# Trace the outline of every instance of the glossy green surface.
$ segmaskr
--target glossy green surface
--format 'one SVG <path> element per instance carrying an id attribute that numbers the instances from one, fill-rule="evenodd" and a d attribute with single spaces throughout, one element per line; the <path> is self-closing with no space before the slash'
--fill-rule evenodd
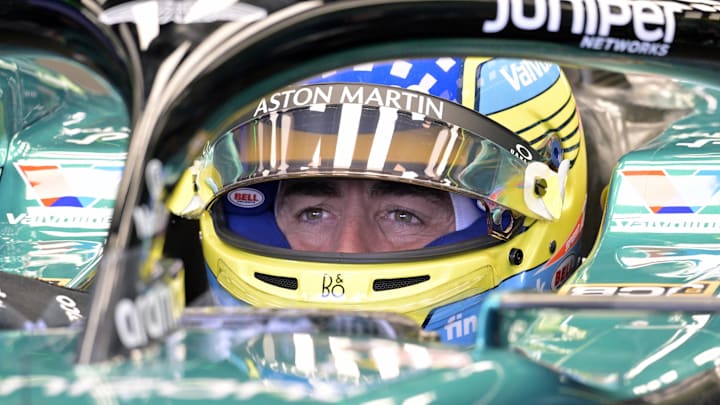
<path id="1" fill-rule="evenodd" d="M 412 398 L 465 402 L 471 399 L 511 401 L 522 400 L 531 394 L 540 400 L 569 403 L 587 403 L 601 398 L 597 392 L 562 381 L 555 373 L 527 362 L 523 357 L 512 353 L 487 352 L 481 359 L 470 354 L 439 347 L 385 340 L 298 333 L 251 334 L 246 330 L 194 330 L 173 335 L 167 343 L 132 361 L 111 362 L 94 366 L 75 366 L 69 353 L 76 342 L 76 335 L 67 331 L 40 336 L 3 334 L 2 347 L 10 348 L 1 367 L 0 391 L 4 403 L 42 403 L 51 399 L 53 403 L 154 403 L 166 401 L 194 403 L 245 401 L 252 403 L 312 403 L 325 402 L 362 403 L 376 399 L 398 403 Z M 520 391 L 516 390 L 517 381 L 533 381 Z"/>
<path id="2" fill-rule="evenodd" d="M 75 365 L 79 329 L 15 331 L 0 331 L 0 402 L 4 404 L 47 403 L 89 404 L 104 403 L 228 402 L 240 400 L 257 403 L 378 402 L 374 403 L 603 403 L 635 399 L 667 399 L 685 390 L 692 395 L 692 383 L 713 370 L 720 359 L 718 315 L 706 312 L 667 312 L 607 310 L 505 309 L 488 300 L 477 324 L 496 337 L 492 342 L 482 337 L 475 348 L 464 350 L 427 343 L 330 335 L 303 328 L 301 323 L 287 326 L 289 331 L 269 333 L 261 328 L 216 327 L 209 321 L 206 328 L 182 329 L 147 351 L 92 365 Z M 595 249 L 563 290 L 563 294 L 663 296 L 669 292 L 717 296 L 717 235 L 714 216 L 718 210 L 716 174 L 720 169 L 716 111 L 713 102 L 720 94 L 709 82 L 702 84 L 694 99 L 695 111 L 674 124 L 652 142 L 621 158 L 612 178 L 604 222 Z M 29 94 L 30 106 L 3 97 L 3 132 L 0 136 L 0 162 L 4 163 L 0 184 L 4 189 L 29 189 L 17 175 L 16 163 L 47 156 L 76 162 L 85 158 L 77 149 L 87 141 L 88 149 L 93 161 L 116 164 L 125 146 L 128 120 L 119 98 L 103 84 L 98 92 L 78 91 L 61 81 L 43 82 L 44 71 L 32 66 L 28 69 L 5 68 L 4 97 L 16 90 L 18 81 L 30 81 L 43 92 Z M 20 217 L 43 202 L 24 191 L 0 200 L 3 210 L 0 252 L 3 268 L 22 274 L 67 279 L 67 269 L 90 269 L 98 254 L 66 254 L 52 267 L 18 260 L 43 245 L 62 241 L 66 250 L 67 235 L 21 222 Z M 521 42 L 489 42 L 487 50 L 526 55 L 543 51 L 548 58 L 601 67 L 619 67 L 618 63 L 550 44 L 538 51 Z M 364 49 L 334 56 L 276 77 L 276 84 L 322 69 L 322 63 L 349 56 L 358 60 L 397 53 L 412 54 L 398 45 Z M 671 75 L 717 80 L 715 71 L 648 63 L 646 71 L 662 71 L 663 65 Z M 63 230 L 96 247 L 105 239 L 94 230 Z M 692 211 L 660 223 L 658 208 L 683 206 Z M 659 177 L 672 177 L 682 193 L 666 194 Z M 11 56 L 5 65 L 20 66 L 27 59 L 37 62 L 36 56 Z M 428 41 L 427 47 L 416 52 L 439 52 L 448 43 Z M 456 52 L 472 50 L 478 42 L 458 43 Z M 693 197 L 687 201 L 673 201 L 672 196 Z M 498 313 L 506 322 L 496 329 Z M 97 208 L 108 208 L 110 203 L 102 200 Z M 78 121 L 89 131 L 78 130 Z M 30 143 L 30 135 L 41 139 Z"/>
<path id="3" fill-rule="evenodd" d="M 49 53 L 18 49 L 13 51 L 4 51 L 0 56 L 0 188 L 4 191 L 0 203 L 0 270 L 30 277 L 40 278 L 74 287 L 82 285 L 99 261 L 111 219 L 114 202 L 125 159 L 129 134 L 129 118 L 123 101 L 114 89 L 95 72 L 77 62 Z"/>

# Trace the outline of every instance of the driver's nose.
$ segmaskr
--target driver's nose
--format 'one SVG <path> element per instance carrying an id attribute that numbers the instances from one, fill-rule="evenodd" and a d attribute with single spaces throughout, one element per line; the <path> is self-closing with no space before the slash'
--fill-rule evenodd
<path id="1" fill-rule="evenodd" d="M 335 246 L 333 251 L 343 253 L 365 253 L 374 251 L 379 240 L 373 242 L 372 227 L 361 218 L 355 217 L 345 218 L 339 222 L 334 239 Z"/>

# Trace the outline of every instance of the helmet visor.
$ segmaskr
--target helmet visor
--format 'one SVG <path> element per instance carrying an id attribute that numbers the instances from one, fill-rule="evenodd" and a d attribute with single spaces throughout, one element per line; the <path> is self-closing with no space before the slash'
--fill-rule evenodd
<path id="1" fill-rule="evenodd" d="M 343 176 L 398 181 L 440 189 L 494 202 L 527 216 L 538 217 L 524 200 L 525 179 L 529 163 L 538 158 L 535 150 L 517 135 L 478 113 L 446 100 L 421 93 L 389 87 L 379 86 L 334 84 L 307 86 L 276 93 L 260 101 L 253 116 L 209 144 L 203 156 L 198 184 L 213 199 L 232 189 L 265 181 L 303 177 Z"/>

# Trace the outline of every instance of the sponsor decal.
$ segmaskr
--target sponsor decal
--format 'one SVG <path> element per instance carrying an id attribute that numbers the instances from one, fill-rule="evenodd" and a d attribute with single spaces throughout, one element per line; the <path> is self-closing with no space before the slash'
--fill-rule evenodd
<path id="1" fill-rule="evenodd" d="M 69 321 L 72 322 L 83 319 L 83 316 L 75 301 L 71 298 L 67 296 L 63 295 L 58 295 L 55 299 L 59 306 L 63 311 Z"/>
<path id="2" fill-rule="evenodd" d="M 345 293 L 344 282 L 342 274 L 338 273 L 333 276 L 333 275 L 325 273 L 322 280 L 322 290 L 321 297 L 326 298 L 330 297 L 339 298 L 344 297 Z"/>
<path id="3" fill-rule="evenodd" d="M 576 252 L 579 248 L 579 242 L 584 221 L 585 212 L 583 211 L 573 229 L 568 237 L 547 262 L 532 272 L 532 277 L 535 278 L 536 288 L 539 291 L 545 290 L 549 284 L 551 290 L 557 290 L 575 271 L 581 262 L 581 259 Z M 545 273 L 547 272 L 553 272 L 549 278 Z"/>
<path id="4" fill-rule="evenodd" d="M 21 161 L 13 164 L 26 185 L 26 198 L 36 200 L 42 207 L 71 207 L 86 208 L 93 207 L 103 200 L 113 201 L 116 197 L 117 187 L 121 177 L 124 165 L 120 163 L 98 162 L 87 162 L 83 163 L 67 162 L 52 163 L 36 161 Z"/>
<path id="5" fill-rule="evenodd" d="M 158 283 L 144 293 L 139 295 L 133 300 L 126 298 L 119 300 L 114 311 L 115 324 L 118 336 L 124 347 L 131 349 L 145 345 L 151 340 L 159 339 L 176 326 L 176 319 L 172 311 L 176 307 L 172 291 L 168 285 L 162 283 Z"/>
<path id="6" fill-rule="evenodd" d="M 699 281 L 680 284 L 667 283 L 653 284 L 648 283 L 606 284 L 580 284 L 566 285 L 559 290 L 560 294 L 575 296 L 618 296 L 641 297 L 652 297 L 677 295 L 686 296 L 712 296 L 716 291 L 720 282 L 710 281 Z"/>
<path id="7" fill-rule="evenodd" d="M 545 30 L 549 32 L 556 32 L 569 28 L 570 33 L 581 37 L 579 47 L 587 49 L 622 53 L 661 56 L 667 55 L 675 38 L 677 27 L 677 15 L 688 11 L 707 12 L 717 12 L 719 8 L 716 2 L 695 2 L 596 0 L 536 0 L 529 2 L 522 0 L 498 0 L 495 19 L 483 21 L 482 30 L 486 33 L 498 33 L 510 27 L 525 31 Z M 618 37 L 613 35 L 614 28 L 627 27 L 632 33 L 632 37 Z"/>
<path id="8" fill-rule="evenodd" d="M 449 317 L 445 326 L 443 327 L 442 334 L 444 338 L 443 341 L 451 342 L 470 336 L 474 337 L 476 333 L 478 319 L 477 315 L 472 314 L 468 316 L 464 316 L 462 312 Z"/>
<path id="9" fill-rule="evenodd" d="M 10 225 L 25 225 L 34 227 L 107 229 L 111 223 L 112 205 L 116 197 L 117 188 L 122 174 L 123 166 L 122 162 L 94 161 L 85 162 L 71 161 L 49 161 L 29 160 L 14 162 L 14 167 L 26 186 L 25 199 L 36 202 L 37 206 L 29 206 L 24 213 L 5 212 L 5 218 Z"/>
<path id="10" fill-rule="evenodd" d="M 442 120 L 444 111 L 444 102 L 440 99 L 430 97 L 421 93 L 392 88 L 383 88 L 371 86 L 351 85 L 314 85 L 297 88 L 293 88 L 278 92 L 262 99 L 257 106 L 253 115 L 255 117 L 280 110 L 326 104 L 353 104 L 392 108 L 416 113 L 433 117 Z"/>
<path id="11" fill-rule="evenodd" d="M 524 88 L 529 87 L 546 77 L 546 76 L 553 66 L 552 64 L 539 61 L 532 61 L 524 60 L 520 62 L 513 62 L 503 65 L 499 70 L 500 74 L 515 92 L 519 91 Z M 558 71 L 554 69 L 550 77 L 553 80 L 558 77 Z"/>
<path id="12" fill-rule="evenodd" d="M 473 103 L 476 110 L 483 114 L 488 115 L 513 108 L 538 96 L 553 86 L 560 76 L 560 69 L 555 65 L 540 61 L 506 59 L 499 58 L 486 61 L 480 64 L 476 70 L 475 75 L 477 89 L 482 88 L 487 96 L 480 98 L 476 91 L 476 98 Z"/>
<path id="13" fill-rule="evenodd" d="M 655 215 L 621 215 L 617 214 L 612 216 L 610 230 L 614 232 L 635 233 L 643 233 L 647 232 L 658 233 L 684 233 L 707 234 L 714 234 L 720 232 L 720 215 L 664 215 L 661 218 Z"/>
<path id="14" fill-rule="evenodd" d="M 7 222 L 11 225 L 16 225 L 20 224 L 32 227 L 76 228 L 99 229 L 106 229 L 110 226 L 112 215 L 112 208 L 57 208 L 51 209 L 40 207 L 28 207 L 26 213 L 16 214 L 10 213 L 6 213 Z"/>
<path id="15" fill-rule="evenodd" d="M 533 157 L 532 153 L 529 148 L 521 144 L 515 144 L 513 148 L 509 149 L 510 153 L 514 155 L 517 158 L 521 160 L 526 163 L 533 161 Z"/>
<path id="16" fill-rule="evenodd" d="M 432 309 L 429 313 L 426 320 L 422 323 L 423 330 L 436 332 L 440 335 L 441 341 L 458 345 L 470 345 L 475 343 L 479 320 L 477 315 L 487 293 L 485 292 L 463 300 L 454 302 L 445 306 Z"/>
<path id="17" fill-rule="evenodd" d="M 566 257 L 568 253 L 572 251 L 573 249 L 579 242 L 584 222 L 585 212 L 583 211 L 570 234 L 563 244 L 556 251 L 543 268 L 546 268 L 556 263 Z"/>
<path id="18" fill-rule="evenodd" d="M 556 270 L 553 275 L 551 282 L 551 290 L 557 290 L 568 278 L 574 272 L 578 265 L 578 258 L 574 254 L 570 254 L 558 265 Z"/>
<path id="19" fill-rule="evenodd" d="M 227 196 L 229 202 L 234 205 L 241 208 L 252 208 L 260 206 L 265 200 L 264 194 L 260 191 L 256 189 L 252 188 L 240 188 L 229 192 Z"/>
<path id="20" fill-rule="evenodd" d="M 616 232 L 693 233 L 717 233 L 720 229 L 720 170 L 712 168 L 660 169 L 656 167 L 634 167 L 619 171 L 620 181 L 617 191 L 610 224 L 610 230 Z"/>

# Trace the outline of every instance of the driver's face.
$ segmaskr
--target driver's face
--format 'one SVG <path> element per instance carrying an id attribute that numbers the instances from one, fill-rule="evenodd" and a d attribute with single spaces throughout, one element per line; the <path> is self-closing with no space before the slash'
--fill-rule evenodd
<path id="1" fill-rule="evenodd" d="M 448 193 L 400 183 L 352 179 L 315 179 L 286 181 L 280 189 L 277 208 L 277 223 L 293 249 L 310 251 L 355 253 L 396 251 L 420 248 L 437 238 L 455 230 L 454 210 Z"/>

